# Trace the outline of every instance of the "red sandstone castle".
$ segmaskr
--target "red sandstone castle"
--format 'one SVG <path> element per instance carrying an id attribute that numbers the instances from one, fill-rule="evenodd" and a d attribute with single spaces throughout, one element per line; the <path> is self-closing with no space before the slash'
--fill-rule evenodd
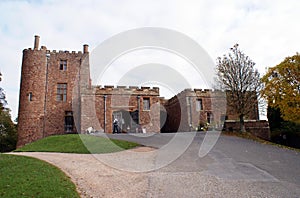
<path id="1" fill-rule="evenodd" d="M 155 87 L 117 86 L 95 86 L 91 84 L 89 66 L 89 58 L 88 45 L 83 45 L 83 52 L 55 51 L 50 51 L 44 46 L 39 47 L 39 36 L 35 36 L 34 48 L 24 49 L 23 54 L 20 91 L 18 126 L 18 147 L 50 135 L 70 133 L 85 133 L 88 127 L 92 127 L 97 131 L 108 133 L 112 133 L 113 127 L 113 118 L 119 119 L 119 129 L 123 132 L 165 132 L 188 131 L 193 130 L 201 124 L 212 123 L 217 127 L 222 127 L 222 122 L 226 119 L 236 120 L 238 118 L 233 109 L 226 107 L 226 99 L 221 97 L 222 93 L 217 91 L 196 89 L 194 90 L 186 89 L 169 100 L 160 97 L 159 88 Z M 258 110 L 257 103 L 253 103 L 253 108 L 246 117 L 248 120 L 258 120 Z M 219 106 L 213 106 L 211 102 L 218 99 Z"/>

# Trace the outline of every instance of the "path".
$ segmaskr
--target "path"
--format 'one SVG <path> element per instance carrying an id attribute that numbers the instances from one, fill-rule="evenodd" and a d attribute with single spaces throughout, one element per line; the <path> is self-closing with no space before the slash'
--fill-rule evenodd
<path id="1" fill-rule="evenodd" d="M 135 173 L 115 169 L 103 163 L 111 162 L 129 165 L 125 168 L 136 167 L 138 171 L 146 167 L 154 167 L 158 166 L 157 158 L 152 157 L 160 150 L 144 147 L 112 154 L 89 155 L 85 154 L 41 153 L 18 153 L 16 154 L 31 156 L 47 161 L 59 167 L 70 176 L 72 180 L 77 186 L 82 197 L 296 197 L 300 197 L 300 156 L 298 152 L 288 150 L 269 145 L 265 145 L 249 140 L 233 137 L 221 136 L 213 149 L 205 156 L 201 158 L 198 155 L 200 145 L 204 138 L 203 134 L 197 134 L 194 140 L 185 153 L 169 165 L 154 171 Z M 163 148 L 164 145 L 171 140 L 174 134 L 159 134 L 148 137 L 138 137 L 127 135 L 114 135 L 113 138 L 135 141 L 157 148 Z M 181 137 L 188 137 L 188 134 Z M 138 160 L 143 157 L 142 161 Z"/>

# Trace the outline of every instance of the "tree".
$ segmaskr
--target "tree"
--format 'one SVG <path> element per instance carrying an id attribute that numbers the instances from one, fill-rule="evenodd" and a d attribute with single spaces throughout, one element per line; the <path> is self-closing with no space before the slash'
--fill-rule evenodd
<path id="1" fill-rule="evenodd" d="M 16 148 L 17 138 L 17 132 L 15 124 L 13 123 L 11 119 L 10 111 L 9 109 L 5 107 L 7 103 L 5 99 L 6 98 L 5 95 L 4 91 L 0 86 L 0 152 L 5 152 L 13 150 Z M 2 75 L 0 72 L 0 82 L 1 80 Z"/>
<path id="2" fill-rule="evenodd" d="M 267 73 L 263 76 L 262 81 L 264 84 L 264 88 L 262 92 L 263 97 L 268 101 L 268 106 L 275 108 L 279 108 L 282 117 L 285 121 L 289 121 L 294 122 L 300 124 L 300 54 L 297 54 L 291 57 L 284 58 L 286 59 L 275 67 L 269 68 Z"/>
<path id="3" fill-rule="evenodd" d="M 1 111 L 7 103 L 4 91 L 0 86 L 0 105 Z M 0 83 L 2 79 L 2 74 L 0 72 Z"/>
<path id="4" fill-rule="evenodd" d="M 15 124 L 12 122 L 9 109 L 5 108 L 0 113 L 0 152 L 5 152 L 14 150 L 16 148 L 17 138 L 17 132 Z"/>
<path id="5" fill-rule="evenodd" d="M 240 124 L 240 128 L 241 132 L 246 132 L 245 128 L 244 121 L 246 115 L 248 115 L 253 108 L 253 104 L 258 102 L 258 94 L 261 88 L 261 84 L 259 72 L 254 68 L 255 63 L 238 48 L 238 44 L 235 44 L 228 54 L 223 56 L 222 58 L 220 57 L 217 58 L 217 77 L 218 87 L 222 90 L 227 91 L 227 105 L 234 109 L 239 117 Z"/>

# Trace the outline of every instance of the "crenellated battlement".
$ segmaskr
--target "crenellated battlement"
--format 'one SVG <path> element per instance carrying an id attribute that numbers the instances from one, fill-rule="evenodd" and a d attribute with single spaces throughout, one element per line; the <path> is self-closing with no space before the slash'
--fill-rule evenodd
<path id="1" fill-rule="evenodd" d="M 204 97 L 208 98 L 220 96 L 218 97 L 224 97 L 225 92 L 223 91 L 211 89 L 200 89 L 194 88 L 196 89 L 187 88 L 182 91 L 168 100 L 166 104 L 169 105 L 170 105 L 174 104 L 178 102 L 178 100 L 181 100 L 187 97 L 191 97 L 206 98 Z"/>
<path id="2" fill-rule="evenodd" d="M 71 52 L 67 50 L 49 50 L 44 46 L 43 45 L 40 49 L 36 49 L 28 48 L 23 50 L 23 52 L 34 51 L 45 51 L 45 53 L 50 54 L 71 54 L 76 55 L 74 54 L 81 55 L 84 53 L 81 51 L 71 51 Z"/>
<path id="3" fill-rule="evenodd" d="M 74 54 L 81 55 L 87 53 L 88 53 L 88 45 L 86 44 L 83 45 L 83 51 L 73 51 L 69 52 L 68 50 L 52 50 L 51 52 L 49 49 L 48 51 L 46 46 L 41 46 L 40 50 L 39 47 L 39 40 L 40 38 L 37 34 L 35 37 L 34 44 L 34 48 L 28 48 L 23 50 L 23 52 L 34 51 L 46 51 L 47 54 Z"/>
<path id="4" fill-rule="evenodd" d="M 114 95 L 112 94 L 121 95 L 146 95 L 159 96 L 159 88 L 157 87 L 148 87 L 140 86 L 142 87 L 134 86 L 119 86 L 105 85 L 104 87 L 100 86 L 93 86 L 94 92 L 97 95 Z"/>

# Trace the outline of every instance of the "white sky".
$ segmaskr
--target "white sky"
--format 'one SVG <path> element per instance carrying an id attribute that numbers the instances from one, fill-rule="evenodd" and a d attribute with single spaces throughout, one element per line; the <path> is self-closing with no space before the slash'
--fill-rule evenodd
<path id="1" fill-rule="evenodd" d="M 215 62 L 217 57 L 229 52 L 228 51 L 235 43 L 239 43 L 241 49 L 255 62 L 258 69 L 263 75 L 266 67 L 274 66 L 280 63 L 285 57 L 293 55 L 300 51 L 300 27 L 299 23 L 300 15 L 300 1 L 296 0 L 226 0 L 197 0 L 193 1 L 157 0 L 123 0 L 67 1 L 57 0 L 45 1 L 31 0 L 27 1 L 15 0 L 1 0 L 0 5 L 0 70 L 4 76 L 0 85 L 6 92 L 7 99 L 12 112 L 13 119 L 17 116 L 22 52 L 24 48 L 33 47 L 33 41 L 34 35 L 41 35 L 40 45 L 44 45 L 51 50 L 60 50 L 81 51 L 83 44 L 87 43 L 90 47 L 90 51 L 103 41 L 118 33 L 135 28 L 146 27 L 162 27 L 178 31 L 197 41 L 208 53 Z"/>

